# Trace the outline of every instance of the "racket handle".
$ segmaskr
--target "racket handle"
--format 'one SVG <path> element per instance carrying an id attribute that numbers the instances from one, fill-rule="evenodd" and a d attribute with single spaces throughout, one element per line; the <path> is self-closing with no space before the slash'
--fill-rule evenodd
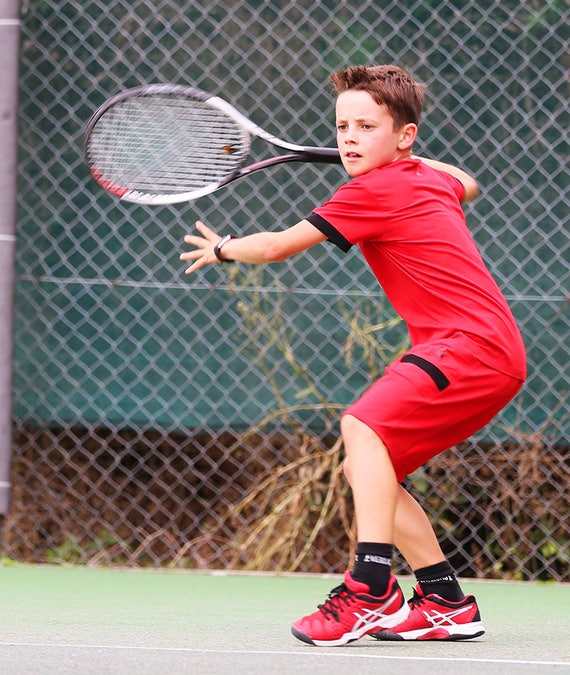
<path id="1" fill-rule="evenodd" d="M 340 154 L 338 149 L 334 148 L 310 147 L 304 147 L 301 156 L 301 161 L 314 163 L 341 164 Z"/>

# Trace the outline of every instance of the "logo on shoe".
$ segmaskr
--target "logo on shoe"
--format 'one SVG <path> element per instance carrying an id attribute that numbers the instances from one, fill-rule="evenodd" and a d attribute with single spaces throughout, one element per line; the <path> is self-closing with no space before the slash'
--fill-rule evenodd
<path id="1" fill-rule="evenodd" d="M 384 620 L 392 615 L 391 607 L 398 598 L 398 594 L 394 593 L 389 599 L 377 608 L 368 608 L 364 607 L 357 611 L 353 611 L 352 613 L 356 620 L 352 630 L 360 629 L 364 626 L 369 626 L 378 627 Z"/>
<path id="2" fill-rule="evenodd" d="M 447 612 L 440 612 L 437 610 L 422 610 L 422 612 L 428 622 L 432 624 L 434 627 L 438 627 L 446 625 L 455 625 L 456 623 L 454 619 L 469 611 L 474 609 L 474 605 L 470 604 L 469 605 Z"/>

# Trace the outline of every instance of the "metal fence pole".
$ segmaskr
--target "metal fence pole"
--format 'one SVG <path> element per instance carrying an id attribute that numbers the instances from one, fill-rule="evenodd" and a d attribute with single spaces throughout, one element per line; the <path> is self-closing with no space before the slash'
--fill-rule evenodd
<path id="1" fill-rule="evenodd" d="M 0 523 L 8 511 L 10 492 L 10 469 L 12 442 L 11 414 L 12 406 L 13 309 L 16 206 L 18 73 L 20 24 L 18 0 L 0 0 L 0 104 Z"/>

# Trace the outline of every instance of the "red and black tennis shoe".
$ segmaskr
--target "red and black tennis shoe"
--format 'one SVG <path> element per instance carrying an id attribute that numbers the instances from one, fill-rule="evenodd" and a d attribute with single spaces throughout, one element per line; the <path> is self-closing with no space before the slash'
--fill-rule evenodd
<path id="1" fill-rule="evenodd" d="M 410 610 L 409 616 L 399 624 L 387 629 L 372 633 L 372 637 L 380 640 L 391 641 L 408 640 L 406 641 L 437 640 L 455 641 L 475 638 L 484 634 L 484 628 L 476 601 L 474 596 L 470 595 L 458 602 L 447 601 L 435 594 L 424 595 L 417 584 L 412 598 L 409 602 Z"/>
<path id="2" fill-rule="evenodd" d="M 328 598 L 315 612 L 296 621 L 292 627 L 292 632 L 295 637 L 306 643 L 318 646 L 340 646 L 359 639 L 367 634 L 400 624 L 407 616 L 410 611 L 395 577 L 391 576 L 387 592 L 383 597 L 372 596 L 368 585 L 353 579 L 349 571 L 344 574 L 344 582 L 330 592 Z"/>

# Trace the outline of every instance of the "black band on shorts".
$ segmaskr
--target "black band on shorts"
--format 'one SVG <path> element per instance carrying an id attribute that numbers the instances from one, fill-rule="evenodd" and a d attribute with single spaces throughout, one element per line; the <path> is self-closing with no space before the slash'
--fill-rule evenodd
<path id="1" fill-rule="evenodd" d="M 444 390 L 451 383 L 440 369 L 432 363 L 422 357 L 412 354 L 407 354 L 402 357 L 401 361 L 415 364 L 417 366 L 426 372 L 433 380 L 440 391 Z"/>

